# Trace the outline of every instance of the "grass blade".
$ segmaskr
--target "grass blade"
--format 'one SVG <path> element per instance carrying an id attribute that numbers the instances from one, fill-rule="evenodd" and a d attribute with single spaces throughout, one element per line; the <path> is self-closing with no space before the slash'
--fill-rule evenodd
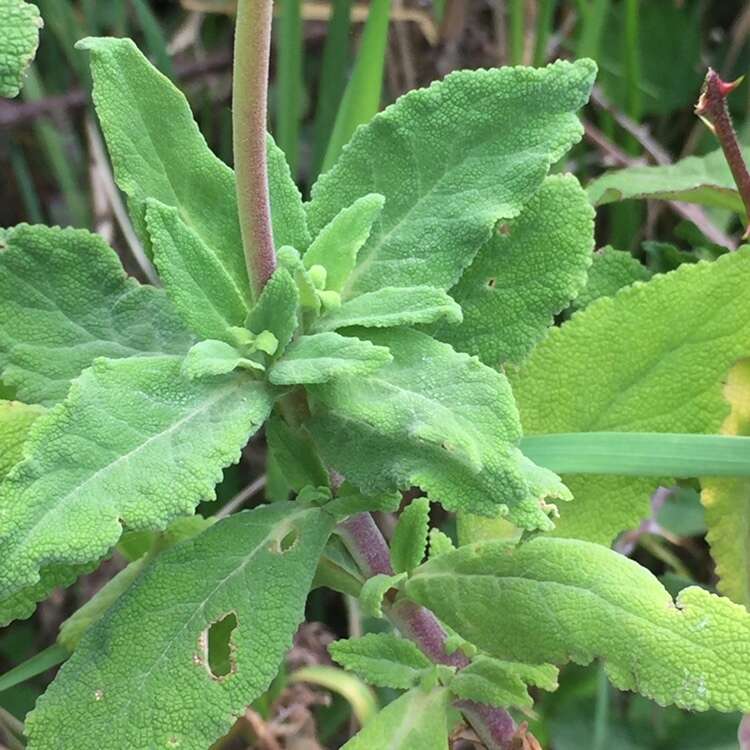
<path id="1" fill-rule="evenodd" d="M 70 656 L 70 652 L 60 644 L 53 644 L 7 672 L 0 676 L 0 693 L 32 678 L 63 662 Z"/>
<path id="2" fill-rule="evenodd" d="M 538 67 L 544 65 L 547 60 L 547 50 L 556 8 L 557 0 L 539 0 L 538 12 L 533 60 L 533 65 Z"/>
<path id="3" fill-rule="evenodd" d="M 282 0 L 280 21 L 277 39 L 277 89 L 278 95 L 276 105 L 276 141 L 285 154 L 293 177 L 297 174 L 299 156 L 300 104 L 303 95 L 302 76 L 302 33 L 301 0 Z"/>
<path id="4" fill-rule="evenodd" d="M 509 12 L 510 18 L 510 65 L 519 65 L 523 64 L 525 37 L 525 0 L 510 0 Z"/>
<path id="5" fill-rule="evenodd" d="M 685 478 L 713 476 L 750 476 L 750 437 L 698 434 L 594 432 L 590 433 L 566 433 L 523 437 L 520 448 L 525 455 L 538 464 L 561 474 L 582 473 Z"/>
<path id="6" fill-rule="evenodd" d="M 370 6 L 369 16 L 364 29 L 361 46 L 353 72 L 342 99 L 324 161 L 323 172 L 332 166 L 345 144 L 349 142 L 356 127 L 368 121 L 379 111 L 387 45 L 390 13 L 390 0 L 373 0 Z"/>
<path id="7" fill-rule="evenodd" d="M 140 28 L 143 33 L 146 49 L 158 69 L 173 80 L 174 73 L 170 56 L 167 47 L 167 41 L 163 33 L 161 25 L 147 2 L 143 0 L 131 0 L 132 5 Z"/>
<path id="8" fill-rule="evenodd" d="M 349 53 L 349 35 L 352 0 L 334 0 L 332 14 L 328 26 L 324 51 L 318 93 L 318 102 L 314 126 L 312 172 L 310 181 L 314 182 L 321 170 L 330 136 L 335 123 L 336 113 L 344 90 Z"/>

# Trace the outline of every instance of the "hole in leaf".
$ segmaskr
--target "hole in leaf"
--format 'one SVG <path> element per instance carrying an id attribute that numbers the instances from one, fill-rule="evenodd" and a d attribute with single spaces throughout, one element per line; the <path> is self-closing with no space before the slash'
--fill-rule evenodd
<path id="1" fill-rule="evenodd" d="M 236 659 L 232 642 L 232 635 L 238 624 L 236 615 L 231 611 L 221 619 L 211 624 L 207 630 L 206 645 L 208 656 L 208 668 L 212 676 L 216 679 L 220 679 L 236 671 Z"/>
<path id="2" fill-rule="evenodd" d="M 299 533 L 296 528 L 292 527 L 282 536 L 276 538 L 271 541 L 268 548 L 271 553 L 278 554 L 283 554 L 294 548 L 299 538 Z"/>
<path id="3" fill-rule="evenodd" d="M 498 235 L 508 237 L 511 233 L 511 229 L 509 224 L 506 223 L 502 223 L 497 225 L 496 231 Z"/>
<path id="4" fill-rule="evenodd" d="M 492 289 L 494 289 L 496 285 L 496 279 L 494 278 L 489 278 L 487 282 L 487 286 Z"/>

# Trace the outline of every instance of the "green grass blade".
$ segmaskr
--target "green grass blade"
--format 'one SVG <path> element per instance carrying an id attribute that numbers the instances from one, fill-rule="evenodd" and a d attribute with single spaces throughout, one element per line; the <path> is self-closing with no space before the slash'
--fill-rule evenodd
<path id="1" fill-rule="evenodd" d="M 379 111 L 387 45 L 390 13 L 390 0 L 373 0 L 363 34 L 361 46 L 353 72 L 342 99 L 324 161 L 323 172 L 331 167 L 345 144 L 349 141 L 357 126 L 368 121 Z"/>
<path id="2" fill-rule="evenodd" d="M 627 114 L 634 119 L 639 120 L 641 115 L 640 68 L 639 43 L 639 0 L 626 0 L 625 9 L 625 23 L 624 27 L 625 37 L 625 77 L 627 93 Z"/>
<path id="3" fill-rule="evenodd" d="M 706 476 L 750 476 L 750 437 L 696 434 L 593 432 L 540 435 L 523 437 L 520 449 L 534 462 L 560 474 L 573 474 L 577 473 L 686 478 Z"/>
<path id="4" fill-rule="evenodd" d="M 149 4 L 143 0 L 131 0 L 132 5 L 140 28 L 143 33 L 146 50 L 158 69 L 170 78 L 174 78 L 174 73 L 170 56 L 167 47 L 167 41 L 162 30 L 161 24 L 154 14 Z"/>
<path id="5" fill-rule="evenodd" d="M 543 66 L 547 60 L 547 50 L 556 8 L 557 0 L 539 0 L 533 61 L 534 66 Z"/>
<path id="6" fill-rule="evenodd" d="M 44 223 L 41 206 L 26 158 L 21 148 L 11 141 L 9 151 L 10 161 L 24 206 L 28 222 L 34 224 Z"/>
<path id="7" fill-rule="evenodd" d="M 510 65 L 519 65 L 523 64 L 523 60 L 525 39 L 525 0 L 511 0 L 509 8 L 510 20 Z"/>
<path id="8" fill-rule="evenodd" d="M 325 46 L 323 56 L 318 94 L 318 101 L 314 125 L 312 173 L 310 183 L 314 182 L 321 170 L 326 151 L 335 122 L 336 114 L 345 86 L 349 52 L 349 35 L 352 0 L 334 0 L 332 14 L 328 26 Z"/>
<path id="9" fill-rule="evenodd" d="M 89 212 L 85 195 L 79 187 L 78 178 L 72 165 L 69 153 L 60 131 L 44 118 L 37 118 L 33 125 L 36 136 L 44 148 L 50 169 L 66 202 L 71 223 L 79 227 L 89 226 Z M 35 67 L 33 65 L 29 70 L 22 96 L 28 101 L 34 101 L 44 98 L 45 92 Z M 75 137 L 66 126 L 65 133 L 71 137 Z M 59 221 L 55 216 L 55 221 Z"/>
<path id="10" fill-rule="evenodd" d="M 32 678 L 63 662 L 70 656 L 70 652 L 60 644 L 53 645 L 36 654 L 29 659 L 0 676 L 0 693 Z"/>
<path id="11" fill-rule="evenodd" d="M 578 57 L 590 57 L 594 59 L 599 59 L 599 51 L 605 22 L 610 9 L 611 0 L 578 0 L 578 4 L 582 21 L 580 33 L 576 52 Z"/>
<path id="12" fill-rule="evenodd" d="M 300 117 L 301 113 L 300 104 L 303 92 L 302 79 L 302 33 L 301 0 L 283 0 L 277 41 L 277 70 L 278 94 L 276 112 L 276 141 L 285 154 L 293 177 L 297 173 L 299 153 Z"/>

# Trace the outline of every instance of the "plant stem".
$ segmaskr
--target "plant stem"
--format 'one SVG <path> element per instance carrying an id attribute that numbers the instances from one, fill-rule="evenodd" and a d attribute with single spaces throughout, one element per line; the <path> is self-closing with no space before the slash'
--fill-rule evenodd
<path id="1" fill-rule="evenodd" d="M 249 279 L 256 298 L 277 267 L 272 230 L 266 156 L 267 96 L 273 0 L 239 0 L 236 19 L 233 88 L 233 136 L 239 218 Z"/>
<path id="2" fill-rule="evenodd" d="M 727 95 L 738 86 L 742 79 L 729 83 L 724 82 L 714 70 L 709 68 L 704 83 L 702 91 L 694 112 L 708 124 L 717 137 L 731 171 L 746 210 L 746 214 L 750 217 L 750 175 L 741 152 L 726 101 Z M 749 226 L 743 237 L 747 237 L 750 230 Z"/>
<path id="3" fill-rule="evenodd" d="M 447 653 L 445 648 L 446 634 L 433 612 L 407 599 L 399 599 L 386 604 L 383 611 L 403 635 L 416 643 L 426 656 L 435 662 L 459 668 L 467 666 L 469 661 L 461 652 Z M 378 574 L 393 575 L 388 545 L 368 512 L 350 517 L 339 525 L 338 530 L 343 542 L 354 559 L 368 577 Z M 470 701 L 460 701 L 456 704 L 485 743 L 488 750 L 510 750 L 516 735 L 515 722 L 506 710 Z"/>

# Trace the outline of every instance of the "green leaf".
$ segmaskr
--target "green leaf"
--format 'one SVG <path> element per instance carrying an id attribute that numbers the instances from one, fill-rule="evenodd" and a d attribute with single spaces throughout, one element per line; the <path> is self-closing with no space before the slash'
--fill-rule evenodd
<path id="1" fill-rule="evenodd" d="M 556 175 L 546 179 L 537 193 L 526 205 L 518 218 L 505 222 L 482 248 L 451 293 L 463 309 L 463 324 L 450 326 L 442 325 L 433 330 L 435 335 L 458 349 L 478 356 L 489 366 L 520 362 L 538 342 L 552 323 L 554 316 L 567 306 L 584 285 L 593 247 L 593 212 L 576 179 L 569 175 Z"/>
<path id="2" fill-rule="evenodd" d="M 178 518 L 162 534 L 155 536 L 151 548 L 146 554 L 132 562 L 112 578 L 72 615 L 64 621 L 60 627 L 57 641 L 66 647 L 69 652 L 73 652 L 83 636 L 92 625 L 100 620 L 113 605 L 138 579 L 146 567 L 152 564 L 161 552 L 184 540 L 191 538 L 204 531 L 215 522 L 215 518 L 205 518 L 198 515 Z"/>
<path id="3" fill-rule="evenodd" d="M 537 498 L 532 497 L 517 445 L 521 433 L 512 393 L 504 375 L 422 333 L 406 329 L 390 329 L 357 333 L 390 349 L 394 361 L 366 377 L 341 379 L 327 385 L 310 387 L 313 415 L 309 427 L 325 462 L 358 485 L 366 495 L 418 486 L 449 510 L 465 510 L 490 517 L 505 514 L 522 528 L 550 528 L 552 524 Z"/>
<path id="4" fill-rule="evenodd" d="M 412 286 L 420 284 L 448 289 L 455 284 L 500 220 L 514 218 L 539 188 L 551 166 L 581 137 L 581 126 L 573 113 L 586 102 L 597 68 L 591 60 L 572 63 L 558 61 L 545 69 L 515 68 L 455 72 L 426 89 L 410 92 L 358 130 L 334 166 L 314 185 L 307 218 L 315 235 L 344 208 L 368 193 L 377 192 L 385 196 L 386 204 L 342 292 L 345 299 L 386 286 Z"/>
<path id="5" fill-rule="evenodd" d="M 238 350 L 223 341 L 207 340 L 195 344 L 187 354 L 182 367 L 182 373 L 191 379 L 197 379 L 227 374 L 240 367 L 248 369 L 261 370 L 265 369 L 262 365 L 250 359 L 244 358 Z"/>
<path id="6" fill-rule="evenodd" d="M 378 618 L 383 617 L 382 606 L 384 597 L 391 588 L 398 588 L 406 578 L 406 573 L 401 573 L 394 575 L 378 574 L 369 578 L 364 583 L 360 595 L 360 601 L 363 613 L 368 616 Z"/>
<path id="7" fill-rule="evenodd" d="M 390 513 L 396 512 L 399 508 L 402 500 L 400 492 L 384 493 L 372 496 L 354 492 L 345 484 L 342 488 L 339 495 L 325 505 L 326 510 L 336 516 L 339 520 L 358 513 L 376 511 Z"/>
<path id="8" fill-rule="evenodd" d="M 413 287 L 385 287 L 373 292 L 366 293 L 346 302 L 339 308 L 325 314 L 315 323 L 314 330 L 325 331 L 352 326 L 375 327 L 394 327 L 432 323 L 442 318 L 449 323 L 456 323 L 462 321 L 462 311 L 460 306 L 443 290 L 427 286 Z"/>
<path id="9" fill-rule="evenodd" d="M 183 94 L 143 56 L 131 40 L 114 38 L 86 38 L 77 43 L 77 48 L 90 51 L 93 82 L 93 99 L 108 147 L 118 185 L 128 197 L 130 212 L 135 226 L 146 245 L 150 247 L 146 223 L 146 199 L 151 198 L 178 210 L 180 218 L 216 255 L 249 304 L 250 290 L 242 247 L 233 172 L 210 151 L 194 120 L 188 103 Z"/>
<path id="10" fill-rule="evenodd" d="M 140 747 L 204 750 L 228 731 L 236 717 L 269 686 L 304 614 L 304 604 L 318 560 L 334 522 L 324 511 L 280 503 L 229 516 L 202 534 L 163 553 L 107 615 L 88 632 L 26 722 L 30 749 L 74 747 L 84 750 L 119 750 Z M 224 621 L 232 615 L 236 626 L 229 635 L 230 671 L 225 675 L 212 674 L 208 651 L 211 625 Z"/>
<path id="11" fill-rule="evenodd" d="M 245 322 L 245 327 L 256 334 L 266 330 L 272 332 L 278 341 L 277 355 L 282 354 L 291 340 L 298 326 L 297 309 L 299 298 L 297 287 L 290 273 L 284 267 L 279 267 L 265 285 L 256 304 L 250 312 Z"/>
<path id="12" fill-rule="evenodd" d="M 633 561 L 605 547 L 577 540 L 539 537 L 516 548 L 502 541 L 469 544 L 420 566 L 405 585 L 406 595 L 427 607 L 462 636 L 496 658 L 540 664 L 547 662 L 561 664 L 570 659 L 582 665 L 601 657 L 611 682 L 620 689 L 637 691 L 663 705 L 669 703 L 691 710 L 747 711 L 750 706 L 750 651 L 737 646 L 750 640 L 750 615 L 741 607 L 695 586 L 683 590 L 675 601 L 651 573 Z"/>
<path id="13" fill-rule="evenodd" d="M 267 165 L 274 244 L 277 248 L 287 245 L 303 250 L 310 244 L 310 234 L 307 224 L 307 219 L 301 195 L 295 183 L 283 151 L 276 144 L 269 133 L 267 139 Z M 233 192 L 231 199 L 237 209 Z"/>
<path id="14" fill-rule="evenodd" d="M 436 528 L 431 528 L 428 536 L 429 544 L 429 550 L 428 555 L 430 559 L 446 553 L 452 551 L 455 547 L 450 537 L 440 530 Z"/>
<path id="15" fill-rule="evenodd" d="M 573 309 L 583 309 L 596 299 L 613 296 L 621 289 L 638 281 L 648 281 L 652 275 L 650 271 L 628 252 L 616 250 L 610 246 L 606 246 L 593 255 L 593 263 L 590 269 L 587 283 L 576 299 L 572 302 Z"/>
<path id="16" fill-rule="evenodd" d="M 268 373 L 270 382 L 276 385 L 287 385 L 321 383 L 348 376 L 364 376 L 378 369 L 392 360 L 387 348 L 382 346 L 377 346 L 368 341 L 331 332 L 327 332 L 300 337 L 290 345 L 283 356 L 275 362 Z"/>
<path id="17" fill-rule="evenodd" d="M 419 681 L 424 670 L 432 667 L 432 663 L 413 642 L 390 634 L 379 634 L 371 633 L 359 638 L 339 640 L 329 645 L 328 649 L 332 659 L 348 670 L 355 672 L 372 685 L 400 689 L 407 689 L 416 685 Z"/>
<path id="18" fill-rule="evenodd" d="M 397 573 L 403 572 L 410 573 L 422 562 L 426 549 L 429 520 L 430 503 L 427 498 L 415 498 L 401 513 L 391 543 L 391 562 L 394 569 Z"/>
<path id="19" fill-rule="evenodd" d="M 727 209 L 741 215 L 745 214 L 745 209 L 723 152 L 719 149 L 701 157 L 691 156 L 670 165 L 656 166 L 636 166 L 609 172 L 591 182 L 588 186 L 587 191 L 590 201 L 596 206 L 629 199 L 652 199 L 675 200 L 694 203 L 714 208 Z"/>
<path id="20" fill-rule="evenodd" d="M 273 456 L 289 487 L 298 493 L 306 486 L 320 487 L 329 485 L 329 476 L 315 449 L 313 442 L 306 430 L 294 428 L 278 417 L 272 416 L 266 427 L 266 438 L 269 450 Z"/>
<path id="21" fill-rule="evenodd" d="M 742 322 L 750 320 L 750 248 L 744 248 L 713 261 L 681 266 L 675 271 L 623 289 L 615 297 L 598 300 L 547 336 L 512 379 L 525 434 L 607 431 L 717 433 L 729 409 L 722 395 L 722 382 L 731 366 L 739 359 L 750 354 L 750 328 Z M 570 475 L 563 478 L 576 500 L 564 507 L 555 533 L 609 544 L 619 531 L 636 527 L 649 512 L 649 494 L 660 484 L 670 484 L 668 476 L 660 479 Z"/>
<path id="22" fill-rule="evenodd" d="M 360 198 L 334 216 L 328 224 L 322 228 L 303 257 L 305 268 L 309 270 L 315 265 L 322 265 L 327 270 L 327 288 L 340 292 L 356 263 L 358 253 L 370 235 L 373 225 L 382 211 L 385 200 L 383 196 L 376 193 L 371 193 Z"/>
<path id="23" fill-rule="evenodd" d="M 705 520 L 708 527 L 707 537 L 719 579 L 718 586 L 719 590 L 734 601 L 750 609 L 750 504 L 750 479 L 746 477 L 740 478 L 711 478 L 701 479 L 702 490 L 701 499 L 705 508 Z M 731 407 L 731 412 L 722 426 L 722 433 L 734 435 L 750 435 L 750 360 L 743 360 L 735 365 L 729 373 L 724 392 Z"/>
<path id="24" fill-rule="evenodd" d="M 43 25 L 38 8 L 34 5 L 23 0 L 0 0 L 0 16 L 3 20 L 3 27 L 0 33 L 0 97 L 14 98 L 21 89 L 24 76 L 36 53 L 39 42 L 39 32 Z"/>
<path id="25" fill-rule="evenodd" d="M 195 231 L 182 221 L 178 210 L 148 198 L 146 202 L 145 219 L 153 250 L 155 262 L 168 294 L 186 325 L 201 338 L 228 340 L 227 328 L 243 325 L 248 312 L 246 289 L 240 288 L 213 249 L 206 244 Z"/>
<path id="26" fill-rule="evenodd" d="M 184 354 L 192 342 L 190 334 L 183 326 L 163 291 L 139 284 L 126 276 L 116 255 L 99 236 L 82 230 L 22 225 L 0 233 L 0 369 L 3 381 L 17 387 L 17 398 L 24 402 L 52 405 L 64 399 L 73 380 L 98 357 L 119 358 L 148 354 Z"/>
<path id="27" fill-rule="evenodd" d="M 449 709 L 450 693 L 444 688 L 434 689 L 428 692 L 418 688 L 413 688 L 388 705 L 356 735 L 343 746 L 341 750 L 448 750 L 448 733 L 454 722 L 450 716 Z"/>
<path id="28" fill-rule="evenodd" d="M 5 598 L 27 587 L 34 587 L 40 579 L 40 571 L 51 566 L 78 566 L 101 558 L 119 540 L 123 525 L 131 529 L 164 528 L 175 516 L 192 513 L 198 502 L 214 497 L 214 486 L 221 478 L 223 468 L 239 459 L 242 448 L 267 417 L 273 402 L 264 385 L 241 373 L 208 382 L 188 381 L 180 375 L 181 360 L 176 357 L 155 357 L 120 360 L 99 360 L 74 383 L 68 399 L 39 422 L 24 452 L 25 458 L 0 487 L 0 541 L 5 555 L 0 578 L 0 597 Z"/>
<path id="29" fill-rule="evenodd" d="M 23 446 L 27 439 L 32 426 L 37 419 L 46 412 L 44 408 L 15 401 L 0 400 L 0 482 L 7 475 L 13 466 L 21 460 L 23 453 Z"/>
<path id="30" fill-rule="evenodd" d="M 460 698 L 505 708 L 510 707 L 532 708 L 533 700 L 526 689 L 529 684 L 552 692 L 558 688 L 557 680 L 558 669 L 551 665 L 535 665 L 504 661 L 480 655 L 474 658 L 471 664 L 459 671 L 452 679 L 450 685 L 450 691 Z"/>

